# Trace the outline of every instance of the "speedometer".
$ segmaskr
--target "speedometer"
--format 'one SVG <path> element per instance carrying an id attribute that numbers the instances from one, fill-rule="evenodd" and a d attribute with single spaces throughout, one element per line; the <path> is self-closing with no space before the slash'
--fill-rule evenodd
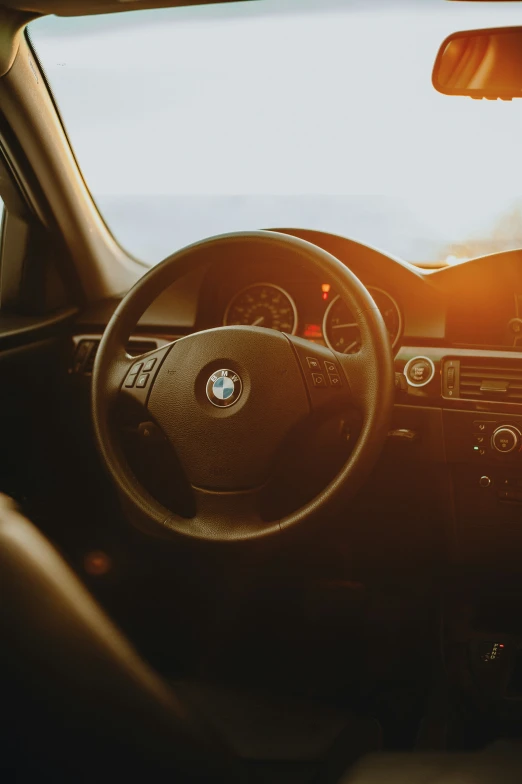
<path id="1" fill-rule="evenodd" d="M 354 317 L 347 305 L 338 295 L 331 303 L 324 314 L 323 331 L 326 342 L 331 349 L 345 354 L 356 353 L 360 348 L 360 335 L 358 326 Z M 394 299 L 384 290 L 368 286 L 368 290 L 380 311 L 388 331 L 392 347 L 396 346 L 402 330 L 402 318 L 400 309 Z"/>
<path id="2" fill-rule="evenodd" d="M 224 326 L 241 325 L 260 326 L 273 329 L 294 335 L 297 327 L 297 311 L 294 301 L 286 291 L 277 285 L 266 283 L 258 283 L 247 287 L 238 292 L 229 303 L 224 316 Z"/>

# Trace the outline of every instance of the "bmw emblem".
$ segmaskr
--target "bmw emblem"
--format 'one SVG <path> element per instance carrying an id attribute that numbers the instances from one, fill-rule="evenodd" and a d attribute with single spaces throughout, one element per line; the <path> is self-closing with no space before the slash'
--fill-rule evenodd
<path id="1" fill-rule="evenodd" d="M 242 391 L 242 382 L 239 376 L 231 370 L 227 369 L 220 369 L 211 375 L 206 386 L 206 393 L 209 400 L 212 404 L 218 407 L 227 407 L 232 405 L 237 402 L 241 395 Z"/>

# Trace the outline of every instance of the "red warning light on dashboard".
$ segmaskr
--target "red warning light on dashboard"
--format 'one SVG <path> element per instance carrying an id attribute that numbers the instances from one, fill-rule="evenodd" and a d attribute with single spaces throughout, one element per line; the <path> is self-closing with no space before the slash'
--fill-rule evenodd
<path id="1" fill-rule="evenodd" d="M 324 282 L 321 286 L 322 294 L 322 298 L 325 302 L 328 298 L 328 296 L 331 288 L 330 284 Z"/>
<path id="2" fill-rule="evenodd" d="M 305 324 L 305 327 L 303 333 L 304 338 L 321 340 L 323 336 L 321 326 L 317 324 Z"/>

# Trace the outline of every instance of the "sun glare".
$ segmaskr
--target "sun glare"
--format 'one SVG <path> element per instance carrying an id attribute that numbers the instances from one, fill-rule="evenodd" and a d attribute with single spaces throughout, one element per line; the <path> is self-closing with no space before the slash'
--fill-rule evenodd
<path id="1" fill-rule="evenodd" d="M 207 233 L 275 225 L 296 225 L 349 234 L 410 260 L 444 259 L 452 245 L 492 233 L 501 217 L 521 201 L 522 179 L 522 102 L 481 101 L 440 95 L 431 85 L 431 71 L 439 46 L 448 34 L 459 29 L 522 23 L 522 3 L 451 3 L 435 0 L 347 3 L 343 8 L 320 14 L 321 2 L 294 3 L 295 12 L 281 12 L 281 1 L 267 0 L 263 4 L 237 3 L 233 11 L 202 6 L 182 12 L 137 12 L 147 23 L 98 19 L 95 58 L 92 31 L 82 20 L 43 19 L 32 24 L 34 42 L 48 75 L 84 175 L 110 226 L 131 252 L 142 219 L 170 253 L 173 244 L 172 215 L 179 213 L 180 246 Z M 354 198 L 353 205 L 335 207 L 334 199 Z M 156 204 L 171 202 L 160 220 Z M 522 219 L 509 232 L 522 234 Z"/>

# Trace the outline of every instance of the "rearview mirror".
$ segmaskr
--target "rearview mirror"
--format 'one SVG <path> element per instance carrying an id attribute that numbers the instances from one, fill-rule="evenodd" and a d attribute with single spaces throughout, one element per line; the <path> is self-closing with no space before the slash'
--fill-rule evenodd
<path id="1" fill-rule="evenodd" d="M 476 30 L 453 33 L 443 42 L 434 65 L 432 80 L 436 90 L 447 95 L 459 95 L 492 99 L 498 98 L 508 100 L 522 97 L 522 27 Z"/>

